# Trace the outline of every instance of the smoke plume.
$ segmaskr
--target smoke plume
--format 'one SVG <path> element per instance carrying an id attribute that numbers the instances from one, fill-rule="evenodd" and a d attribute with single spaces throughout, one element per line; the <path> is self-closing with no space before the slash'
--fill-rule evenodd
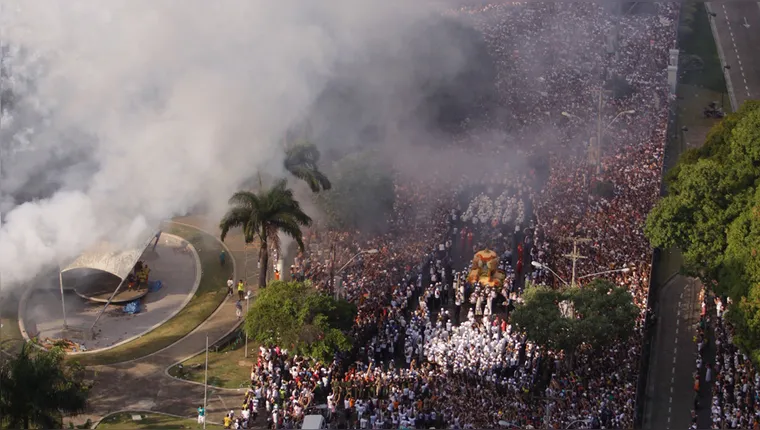
<path id="1" fill-rule="evenodd" d="M 185 213 L 198 204 L 222 209 L 232 191 L 258 172 L 282 176 L 282 139 L 288 129 L 302 122 L 347 69 L 351 72 L 350 88 L 369 88 L 368 95 L 385 92 L 405 95 L 400 101 L 364 99 L 360 103 L 376 106 L 360 119 L 372 125 L 404 118 L 408 130 L 409 112 L 418 112 L 418 101 L 442 96 L 449 103 L 454 94 L 415 93 L 420 81 L 420 61 L 407 65 L 420 51 L 436 51 L 418 40 L 407 48 L 443 7 L 425 2 L 361 2 L 332 0 L 316 2 L 254 2 L 238 0 L 75 0 L 56 2 L 36 0 L 0 0 L 0 44 L 2 48 L 2 113 L 0 125 L 0 206 L 3 222 L 0 231 L 0 270 L 5 280 L 18 283 L 30 280 L 44 268 L 65 263 L 101 239 L 129 246 L 164 219 Z M 456 76 L 469 60 L 466 49 L 452 48 L 449 40 L 447 48 L 423 59 L 436 69 L 435 83 Z M 342 137 L 341 130 L 355 130 L 357 119 L 328 115 L 331 123 L 317 122 L 323 133 Z M 388 62 L 367 60 L 368 53 L 380 51 Z"/>

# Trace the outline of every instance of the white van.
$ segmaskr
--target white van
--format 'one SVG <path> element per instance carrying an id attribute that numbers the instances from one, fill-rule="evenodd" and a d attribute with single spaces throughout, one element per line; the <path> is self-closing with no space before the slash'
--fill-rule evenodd
<path id="1" fill-rule="evenodd" d="M 305 415 L 301 429 L 316 430 L 320 430 L 324 428 L 324 417 L 321 415 Z"/>

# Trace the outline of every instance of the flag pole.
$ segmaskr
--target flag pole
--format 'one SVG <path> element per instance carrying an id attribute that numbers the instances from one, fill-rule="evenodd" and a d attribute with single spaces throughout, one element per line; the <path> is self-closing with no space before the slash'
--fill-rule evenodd
<path id="1" fill-rule="evenodd" d="M 204 412 L 203 429 L 205 430 L 206 426 L 206 419 L 208 414 L 206 409 L 207 407 L 208 377 L 208 335 L 206 335 L 206 340 L 205 361 L 205 365 L 204 388 L 204 407 L 203 405 Z"/>

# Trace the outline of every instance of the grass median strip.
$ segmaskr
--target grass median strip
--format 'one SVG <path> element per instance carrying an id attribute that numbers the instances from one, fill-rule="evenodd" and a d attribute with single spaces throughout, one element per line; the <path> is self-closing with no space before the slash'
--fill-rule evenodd
<path id="1" fill-rule="evenodd" d="M 215 311 L 225 298 L 226 294 L 226 281 L 232 274 L 233 269 L 230 261 L 224 266 L 220 266 L 219 255 L 223 247 L 216 239 L 208 234 L 189 226 L 171 224 L 166 232 L 181 237 L 189 242 L 194 246 L 200 257 L 202 273 L 199 286 L 193 297 L 184 308 L 168 321 L 159 327 L 143 336 L 125 344 L 109 350 L 98 353 L 71 357 L 84 365 L 96 365 L 111 364 L 139 358 L 162 349 L 174 343 L 188 334 L 204 321 Z"/>
<path id="2" fill-rule="evenodd" d="M 200 429 L 204 428 L 202 424 L 197 424 L 197 419 L 189 418 L 183 418 L 157 413 L 131 412 L 120 412 L 108 416 L 101 420 L 96 428 L 100 430 L 119 429 Z M 207 423 L 205 429 L 221 429 L 222 426 L 215 424 Z M 139 416 L 139 420 L 133 419 Z"/>
<path id="3" fill-rule="evenodd" d="M 250 375 L 251 367 L 256 360 L 257 346 L 249 341 L 249 357 L 245 359 L 244 337 L 239 337 L 217 352 L 209 350 L 208 384 L 212 386 L 235 389 L 250 387 Z M 169 369 L 169 375 L 182 379 L 200 383 L 204 383 L 204 376 L 205 354 L 201 353 Z"/>

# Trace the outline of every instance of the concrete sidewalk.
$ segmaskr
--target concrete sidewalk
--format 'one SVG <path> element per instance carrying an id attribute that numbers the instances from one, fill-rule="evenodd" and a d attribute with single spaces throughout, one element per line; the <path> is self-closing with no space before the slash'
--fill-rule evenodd
<path id="1" fill-rule="evenodd" d="M 123 410 L 152 410 L 184 416 L 194 416 L 196 408 L 204 402 L 204 387 L 169 377 L 165 373 L 165 368 L 205 350 L 206 336 L 211 344 L 222 338 L 240 323 L 235 314 L 235 299 L 228 297 L 212 315 L 190 334 L 168 347 L 151 355 L 129 362 L 88 368 L 95 373 L 95 382 L 90 397 L 90 408 L 87 414 L 78 416 L 73 420 L 76 424 L 85 422 L 89 418 L 94 422 L 111 413 Z M 207 411 L 210 421 L 221 421 L 222 415 L 231 409 L 237 409 L 245 391 L 209 389 Z M 236 280 L 241 269 L 242 260 L 243 240 L 241 231 L 232 231 L 225 241 L 235 262 Z M 197 217 L 183 217 L 173 220 L 179 223 L 194 226 L 218 238 L 218 230 L 212 221 Z"/>

